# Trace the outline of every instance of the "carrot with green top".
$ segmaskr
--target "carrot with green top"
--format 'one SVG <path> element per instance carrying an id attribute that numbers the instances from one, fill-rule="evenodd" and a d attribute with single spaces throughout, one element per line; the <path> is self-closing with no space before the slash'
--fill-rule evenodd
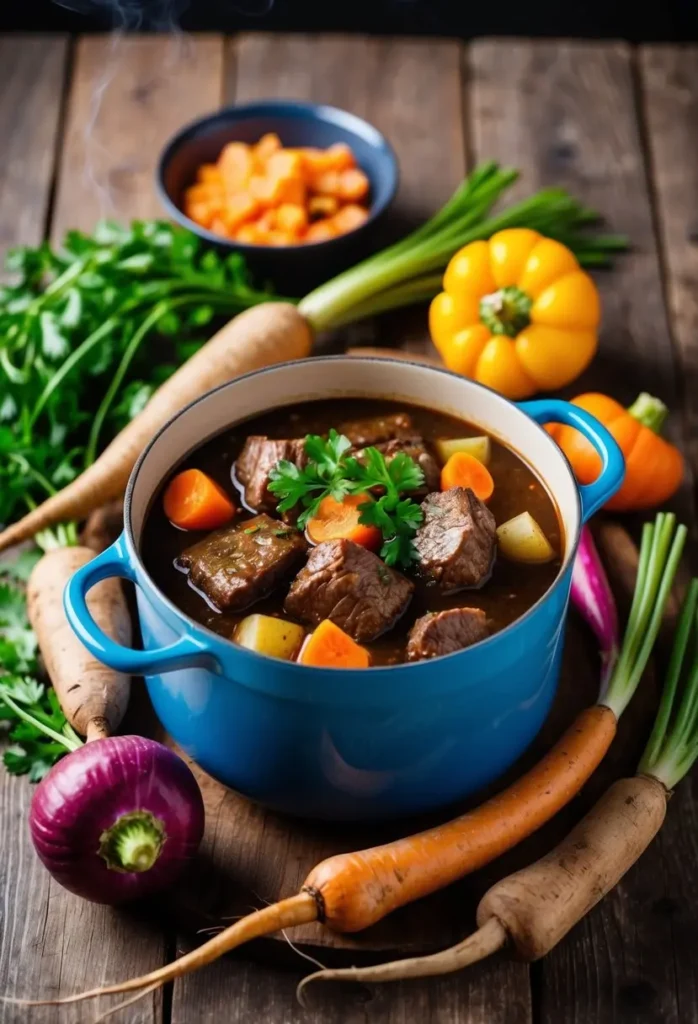
<path id="1" fill-rule="evenodd" d="M 127 993 L 162 985 L 208 964 L 225 953 L 257 937 L 316 920 L 337 931 L 352 932 L 365 929 L 399 907 L 446 886 L 488 863 L 536 831 L 574 797 L 603 759 L 616 733 L 618 720 L 638 686 L 659 630 L 666 602 L 686 538 L 686 527 L 677 527 L 674 515 L 659 513 L 654 524 L 644 526 L 637 583 L 620 655 L 594 707 L 583 711 L 543 760 L 500 794 L 447 823 L 397 841 L 362 851 L 338 855 L 322 862 L 311 871 L 298 894 L 246 916 L 179 960 L 135 979 L 72 996 L 57 1002 L 76 1002 L 101 995 Z"/>

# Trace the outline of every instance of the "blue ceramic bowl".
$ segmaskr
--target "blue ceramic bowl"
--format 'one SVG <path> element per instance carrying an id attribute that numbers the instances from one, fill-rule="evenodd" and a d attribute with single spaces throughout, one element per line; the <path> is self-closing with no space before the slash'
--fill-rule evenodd
<path id="1" fill-rule="evenodd" d="M 202 238 L 222 249 L 241 252 L 257 279 L 271 281 L 280 294 L 297 294 L 332 276 L 367 253 L 376 223 L 394 198 L 398 182 L 398 167 L 394 151 L 382 134 L 370 124 L 347 112 L 330 106 L 305 102 L 273 100 L 225 108 L 212 115 L 196 120 L 179 131 L 164 148 L 156 172 L 156 185 L 159 196 L 169 216 Z M 223 147 L 230 141 L 256 142 L 267 132 L 277 132 L 284 146 L 306 146 L 324 148 L 340 141 L 352 147 L 358 164 L 368 176 L 371 186 L 369 219 L 356 230 L 328 241 L 299 246 L 275 247 L 241 244 L 224 239 L 193 222 L 181 211 L 184 190 L 194 182 L 198 168 L 203 164 L 216 161 Z"/>
<path id="2" fill-rule="evenodd" d="M 497 778 L 518 758 L 540 729 L 551 705 L 558 681 L 572 566 L 582 525 L 621 485 L 625 464 L 616 442 L 593 417 L 569 403 L 547 398 L 518 406 L 470 380 L 424 365 L 395 360 L 334 357 L 282 364 L 236 379 L 188 406 L 156 435 L 133 470 L 126 496 L 124 533 L 114 545 L 75 574 L 65 592 L 67 616 L 80 639 L 99 660 L 121 671 L 144 675 L 157 714 L 170 735 L 211 775 L 256 801 L 294 815 L 334 819 L 357 819 L 405 815 L 452 803 Z M 364 670 L 325 670 L 261 656 L 212 633 L 185 615 L 158 589 L 145 570 L 139 551 L 145 518 L 163 480 L 199 443 L 261 412 L 311 398 L 333 396 L 392 397 L 466 418 L 515 448 L 546 485 L 558 509 L 564 536 L 564 558 L 557 578 L 545 595 L 516 623 L 468 649 L 435 660 Z M 99 631 L 86 606 L 85 595 L 99 580 L 117 575 L 135 582 L 144 651 L 122 648 Z M 553 420 L 573 425 L 587 436 L 601 454 L 603 469 L 596 483 L 579 488 L 564 455 L 540 425 Z"/>

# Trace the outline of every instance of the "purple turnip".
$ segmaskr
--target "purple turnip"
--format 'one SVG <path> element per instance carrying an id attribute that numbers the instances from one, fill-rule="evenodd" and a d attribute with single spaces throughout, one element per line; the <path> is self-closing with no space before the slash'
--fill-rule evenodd
<path id="1" fill-rule="evenodd" d="M 137 735 L 93 740 L 61 759 L 38 786 L 31 805 L 29 822 L 32 840 L 40 859 L 56 880 L 69 891 L 95 902 L 115 904 L 141 897 L 169 886 L 196 852 L 204 831 L 204 808 L 201 793 L 191 771 L 177 755 L 161 744 Z"/>

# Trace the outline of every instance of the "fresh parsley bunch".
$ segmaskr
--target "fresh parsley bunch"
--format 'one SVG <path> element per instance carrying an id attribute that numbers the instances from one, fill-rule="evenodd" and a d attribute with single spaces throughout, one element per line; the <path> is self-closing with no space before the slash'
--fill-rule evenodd
<path id="1" fill-rule="evenodd" d="M 0 581 L 0 722 L 8 725 L 11 744 L 4 752 L 3 759 L 6 769 L 13 774 L 27 774 L 31 782 L 38 782 L 59 758 L 80 741 L 63 715 L 54 691 L 39 681 L 37 642 L 28 621 L 23 585 L 41 552 L 27 550 L 13 563 L 4 566 L 5 573 Z M 53 736 L 47 735 L 33 723 L 32 719 L 41 723 Z"/>
<path id="2" fill-rule="evenodd" d="M 269 491 L 281 499 L 277 507 L 280 514 L 299 506 L 303 509 L 298 518 L 298 525 L 301 530 L 316 513 L 322 500 L 329 496 L 341 502 L 344 497 L 379 490 L 383 493 L 359 506 L 361 524 L 377 526 L 384 537 L 380 555 L 388 565 L 408 566 L 416 557 L 413 542 L 414 535 L 423 518 L 421 507 L 405 494 L 419 489 L 424 483 L 424 474 L 416 462 L 403 451 L 387 459 L 375 446 L 364 449 L 361 461 L 350 454 L 352 446 L 348 438 L 331 429 L 327 438 L 310 434 L 305 438 L 304 449 L 309 461 L 301 468 L 285 459 L 271 471 Z"/>
<path id="3" fill-rule="evenodd" d="M 223 259 L 213 250 L 203 252 L 195 235 L 161 221 L 143 221 L 124 226 L 104 222 L 90 235 L 71 230 L 58 250 L 47 244 L 11 251 L 6 264 L 16 281 L 0 289 L 0 523 L 8 524 L 75 478 L 93 460 L 103 445 L 143 408 L 155 389 L 207 339 L 196 335 L 218 315 L 229 316 L 270 296 L 250 288 L 242 258 L 238 253 Z"/>

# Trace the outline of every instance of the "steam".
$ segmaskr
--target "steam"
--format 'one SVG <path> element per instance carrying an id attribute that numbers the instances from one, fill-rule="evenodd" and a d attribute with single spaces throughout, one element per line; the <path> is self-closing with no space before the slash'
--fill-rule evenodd
<path id="1" fill-rule="evenodd" d="M 177 31 L 181 17 L 190 5 L 190 0 L 53 0 L 60 6 L 77 13 L 93 16 L 103 16 L 111 22 L 113 28 L 124 31 L 150 30 L 155 31 Z M 274 0 L 221 0 L 232 12 L 251 17 L 260 17 L 269 13 L 273 8 Z"/>

